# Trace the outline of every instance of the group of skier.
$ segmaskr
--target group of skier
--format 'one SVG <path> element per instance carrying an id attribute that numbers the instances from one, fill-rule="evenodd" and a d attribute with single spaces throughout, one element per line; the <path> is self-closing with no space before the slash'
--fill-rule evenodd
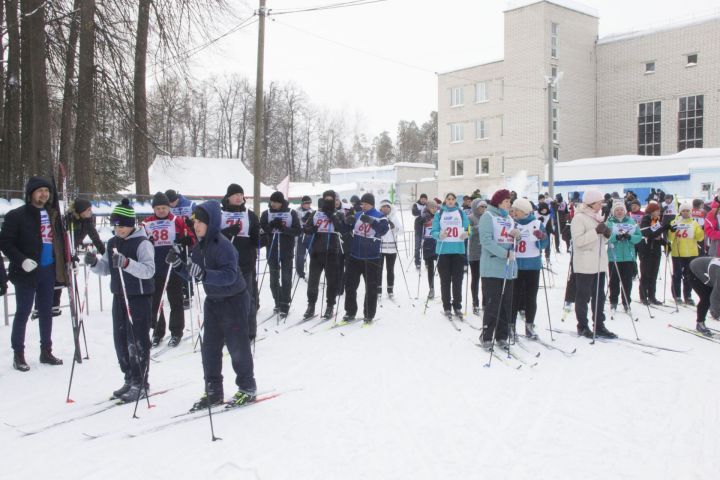
<path id="1" fill-rule="evenodd" d="M 385 294 L 394 297 L 396 260 L 404 276 L 399 241 L 404 225 L 391 201 L 383 198 L 377 209 L 375 196 L 368 192 L 345 203 L 334 190 L 324 191 L 314 209 L 310 196 L 303 197 L 299 208 L 292 208 L 282 192 L 274 192 L 260 217 L 247 207 L 243 187 L 231 183 L 220 202 L 212 200 L 196 205 L 172 189 L 152 196 L 153 215 L 139 220 L 129 200 L 124 198 L 109 215 L 114 235 L 105 246 L 96 230 L 90 201 L 76 198 L 63 218 L 53 183 L 33 176 L 26 186 L 26 204 L 7 213 L 0 235 L 0 248 L 10 261 L 9 280 L 14 283 L 17 308 L 12 329 L 13 366 L 21 372 L 30 370 L 25 358 L 25 328 L 34 304 L 40 324 L 41 363 L 63 364 L 52 352 L 52 319 L 59 304 L 58 287 L 69 283 L 67 264 L 75 265 L 80 259 L 63 254 L 69 237 L 76 252 L 88 235 L 93 244 L 85 249 L 84 261 L 96 275 L 110 275 L 114 344 L 124 383 L 112 395 L 124 401 L 137 401 L 148 393 L 151 348 L 175 348 L 183 341 L 186 308 L 204 292 L 203 312 L 201 345 L 205 392 L 192 411 L 223 403 L 222 348 L 229 349 L 238 390 L 230 402 L 242 406 L 257 399 L 251 345 L 257 334 L 260 291 L 265 274 L 258 269 L 262 248 L 265 254 L 274 314 L 280 322 L 289 316 L 298 282 L 307 281 L 307 306 L 302 321 L 321 315 L 324 322 L 337 317 L 340 297 L 344 295 L 343 325 L 362 319 L 368 325 L 375 319 L 385 272 Z M 535 324 L 541 280 L 544 286 L 552 245 L 559 254 L 562 240 L 572 256 L 565 299 L 568 311 L 574 302 L 579 336 L 616 337 L 606 328 L 604 310 L 607 281 L 611 311 L 631 308 L 632 280 L 639 275 L 639 300 L 649 306 L 661 304 L 655 290 L 663 253 L 672 260 L 672 299 L 693 306 L 692 290 L 698 295 L 696 330 L 711 336 L 704 323 L 708 310 L 716 319 L 720 313 L 720 234 L 717 197 L 708 207 L 702 201 L 678 204 L 670 195 L 650 199 L 644 210 L 631 191 L 624 200 L 592 188 L 567 203 L 559 193 L 550 202 L 542 194 L 535 203 L 503 188 L 486 198 L 464 196 L 460 204 L 455 193 L 447 193 L 442 201 L 421 195 L 414 205 L 414 263 L 420 278 L 423 261 L 427 272 L 428 302 L 435 297 L 435 274 L 439 276 L 443 315 L 463 320 L 463 283 L 469 282 L 473 315 L 482 316 L 481 345 L 487 348 L 504 347 L 515 338 L 517 317 L 523 318 L 526 338 L 538 339 Z M 6 269 L 0 261 L 0 295 L 7 291 Z M 361 313 L 357 297 L 361 278 L 365 284 Z M 167 323 L 163 306 L 165 295 L 170 305 Z M 168 330 L 170 339 L 161 347 Z"/>

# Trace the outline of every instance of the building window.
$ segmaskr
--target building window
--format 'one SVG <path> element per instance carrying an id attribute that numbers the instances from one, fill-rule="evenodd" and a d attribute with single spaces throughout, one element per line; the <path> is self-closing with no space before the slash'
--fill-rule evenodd
<path id="1" fill-rule="evenodd" d="M 686 60 L 687 58 L 686 66 L 689 67 L 697 65 L 698 61 L 698 54 L 694 53 L 696 54 L 691 54 L 687 55 Z"/>
<path id="2" fill-rule="evenodd" d="M 464 161 L 462 160 L 451 160 L 451 176 L 463 176 L 464 174 Z"/>
<path id="3" fill-rule="evenodd" d="M 703 107 L 704 95 L 681 97 L 680 100 L 678 134 L 678 152 L 688 148 L 703 148 Z"/>
<path id="4" fill-rule="evenodd" d="M 451 107 L 462 106 L 464 102 L 464 90 L 462 86 L 458 87 L 453 87 L 451 90 L 451 101 L 450 103 Z"/>
<path id="5" fill-rule="evenodd" d="M 551 77 L 553 80 L 551 85 L 552 99 L 555 102 L 559 101 L 558 100 L 558 88 L 557 84 L 558 68 L 556 65 L 552 65 L 551 68 Z"/>
<path id="6" fill-rule="evenodd" d="M 559 143 L 559 110 L 556 106 L 552 110 L 552 133 L 553 143 Z"/>
<path id="7" fill-rule="evenodd" d="M 553 149 L 553 158 L 555 161 L 559 161 L 559 146 L 554 146 Z"/>
<path id="8" fill-rule="evenodd" d="M 476 158 L 475 167 L 476 175 L 489 175 L 489 158 Z"/>
<path id="9" fill-rule="evenodd" d="M 479 82 L 475 84 L 475 99 L 476 103 L 481 103 L 489 101 L 488 94 L 488 82 Z"/>
<path id="10" fill-rule="evenodd" d="M 661 155 L 661 101 L 656 101 L 639 104 L 638 117 L 638 155 Z"/>
<path id="11" fill-rule="evenodd" d="M 655 73 L 655 62 L 653 61 L 651 62 L 646 62 L 645 65 L 645 74 L 650 74 Z"/>
<path id="12" fill-rule="evenodd" d="M 551 23 L 551 57 L 557 59 L 558 57 L 558 41 L 559 25 L 556 23 Z"/>
<path id="13" fill-rule="evenodd" d="M 463 142 L 464 138 L 464 133 L 463 124 L 459 123 L 450 124 L 451 132 L 451 143 Z"/>
<path id="14" fill-rule="evenodd" d="M 476 139 L 486 139 L 487 137 L 487 133 L 486 124 L 485 120 L 477 120 L 475 123 L 476 135 Z"/>

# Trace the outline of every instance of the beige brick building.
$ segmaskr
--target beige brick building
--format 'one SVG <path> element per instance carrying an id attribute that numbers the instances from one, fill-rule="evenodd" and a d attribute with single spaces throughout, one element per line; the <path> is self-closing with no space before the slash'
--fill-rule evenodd
<path id="1" fill-rule="evenodd" d="M 441 74 L 438 78 L 438 112 L 439 116 L 438 165 L 439 192 L 469 193 L 478 188 L 485 194 L 508 183 L 510 178 L 524 170 L 536 184 L 545 179 L 550 124 L 553 136 L 552 148 L 557 161 L 623 154 L 666 155 L 691 147 L 720 147 L 720 42 L 720 16 L 658 29 L 598 38 L 598 16 L 590 9 L 566 0 L 521 1 L 510 4 L 504 15 L 504 59 Z M 547 84 L 559 74 L 559 80 L 552 90 L 552 101 L 548 101 Z"/>

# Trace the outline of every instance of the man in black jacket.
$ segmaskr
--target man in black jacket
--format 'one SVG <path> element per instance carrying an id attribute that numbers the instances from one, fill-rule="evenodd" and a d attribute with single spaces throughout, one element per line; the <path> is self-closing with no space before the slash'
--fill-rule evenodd
<path id="1" fill-rule="evenodd" d="M 292 283 L 292 273 L 295 243 L 295 237 L 300 234 L 300 222 L 296 211 L 290 209 L 281 191 L 275 191 L 270 198 L 270 208 L 262 213 L 260 224 L 261 228 L 270 238 L 266 256 L 270 272 L 270 285 L 275 304 L 275 312 L 279 313 L 280 318 L 286 318 L 290 307 Z"/>
<path id="2" fill-rule="evenodd" d="M 26 186 L 26 204 L 11 211 L 6 215 L 0 236 L 0 247 L 6 256 L 10 259 L 9 278 L 15 287 L 16 301 L 16 312 L 13 323 L 11 342 L 14 353 L 13 368 L 24 372 L 30 370 L 24 356 L 24 345 L 26 326 L 34 301 L 38 309 L 41 346 L 40 362 L 51 365 L 61 365 L 63 361 L 52 355 L 52 307 L 55 282 L 65 283 L 64 250 L 64 237 L 58 210 L 52 209 L 52 198 L 55 193 L 50 182 L 40 177 L 31 177 Z"/>
<path id="3" fill-rule="evenodd" d="M 318 297 L 320 276 L 325 270 L 326 300 L 327 305 L 323 316 L 326 320 L 332 318 L 340 281 L 342 242 L 342 233 L 345 228 L 345 220 L 342 212 L 336 211 L 335 204 L 336 195 L 334 191 L 328 190 L 323 193 L 321 208 L 307 219 L 304 225 L 304 233 L 310 237 L 309 245 L 310 261 L 307 295 L 308 299 L 308 307 L 303 319 L 309 319 L 315 316 L 315 307 Z"/>
<path id="4" fill-rule="evenodd" d="M 243 188 L 239 185 L 232 183 L 227 188 L 226 194 L 222 201 L 222 228 L 221 233 L 230 240 L 238 255 L 238 265 L 250 293 L 249 322 L 249 336 L 251 340 L 256 337 L 257 325 L 257 311 L 259 307 L 259 299 L 256 264 L 261 243 L 259 219 L 254 212 L 246 207 Z"/>

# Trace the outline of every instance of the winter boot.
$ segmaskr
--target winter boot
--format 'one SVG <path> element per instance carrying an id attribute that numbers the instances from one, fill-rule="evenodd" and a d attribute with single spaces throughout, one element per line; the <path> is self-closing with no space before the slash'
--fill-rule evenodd
<path id="1" fill-rule="evenodd" d="M 596 330 L 595 333 L 597 337 L 606 338 L 612 339 L 617 338 L 617 335 L 606 328 L 604 324 L 600 324 L 596 326 Z"/>
<path id="2" fill-rule="evenodd" d="M 146 398 L 147 394 L 147 389 L 140 385 L 131 385 L 127 392 L 126 392 L 120 396 L 120 400 L 124 403 L 134 402 L 140 399 Z"/>
<path id="3" fill-rule="evenodd" d="M 394 294 L 393 287 L 389 287 L 387 290 L 388 296 L 388 298 L 392 299 L 394 298 Z"/>
<path id="4" fill-rule="evenodd" d="M 577 329 L 578 335 L 583 337 L 592 339 L 593 337 L 593 331 L 586 325 L 582 326 L 578 325 Z"/>
<path id="5" fill-rule="evenodd" d="M 155 348 L 158 347 L 162 340 L 162 337 L 153 336 L 151 343 L 151 348 Z"/>
<path id="6" fill-rule="evenodd" d="M 224 404 L 223 392 L 214 392 L 209 395 L 204 393 L 201 398 L 196 402 L 193 405 L 189 411 L 193 412 L 206 409 L 210 406 L 215 406 Z"/>
<path id="7" fill-rule="evenodd" d="M 538 338 L 538 336 L 534 329 L 534 324 L 530 323 L 526 323 L 525 326 L 525 334 L 527 338 L 532 339 L 534 340 Z"/>
<path id="8" fill-rule="evenodd" d="M 125 380 L 125 383 L 118 389 L 112 392 L 112 395 L 111 399 L 118 399 L 120 398 L 126 393 L 130 390 L 131 386 L 129 382 Z"/>
<path id="9" fill-rule="evenodd" d="M 287 318 L 288 314 L 287 312 L 281 312 L 278 314 L 279 320 L 283 320 L 283 321 Z"/>
<path id="10" fill-rule="evenodd" d="M 451 310 L 447 309 L 449 310 L 444 310 L 444 314 L 448 319 L 452 319 L 452 314 Z"/>
<path id="11" fill-rule="evenodd" d="M 34 320 L 38 319 L 39 318 L 39 314 L 37 310 L 33 310 L 31 314 L 31 319 Z"/>
<path id="12" fill-rule="evenodd" d="M 654 298 L 650 299 L 650 305 L 655 305 L 659 306 L 660 305 L 664 305 L 663 302 L 661 302 L 658 300 Z"/>
<path id="13" fill-rule="evenodd" d="M 454 315 L 460 319 L 461 321 L 464 319 L 463 314 L 463 312 L 461 308 L 454 308 Z"/>
<path id="14" fill-rule="evenodd" d="M 256 401 L 257 396 L 255 391 L 250 391 L 238 390 L 233 397 L 228 403 L 227 405 L 229 408 L 236 407 L 241 407 Z"/>
<path id="15" fill-rule="evenodd" d="M 492 340 L 483 340 L 481 335 L 480 340 L 480 346 L 484 349 L 489 351 L 493 346 L 493 344 Z"/>
<path id="16" fill-rule="evenodd" d="M 695 303 L 693 299 L 692 298 L 688 298 L 685 300 L 685 304 L 689 306 L 695 306 Z"/>
<path id="17" fill-rule="evenodd" d="M 706 327 L 704 322 L 697 322 L 696 325 L 696 330 L 703 335 L 707 337 L 712 337 L 712 333 L 710 329 Z"/>
<path id="18" fill-rule="evenodd" d="M 307 320 L 315 316 L 315 305 L 313 304 L 308 304 L 307 310 L 305 312 L 303 316 L 303 320 Z"/>
<path id="19" fill-rule="evenodd" d="M 21 372 L 26 372 L 30 370 L 30 366 L 26 363 L 23 352 L 14 352 L 13 368 Z"/>
<path id="20" fill-rule="evenodd" d="M 610 308 L 612 312 L 616 312 L 617 310 L 617 303 L 612 303 L 610 307 Z"/>
<path id="21" fill-rule="evenodd" d="M 368 325 L 372 324 L 373 320 L 372 318 L 364 317 L 363 320 L 364 324 Z"/>
<path id="22" fill-rule="evenodd" d="M 356 319 L 355 315 L 353 315 L 347 314 L 343 316 L 342 321 L 346 323 L 350 323 L 355 321 Z"/>
<path id="23" fill-rule="evenodd" d="M 430 288 L 429 291 L 428 295 L 428 299 L 434 299 L 434 293 L 435 295 L 434 288 Z"/>
<path id="24" fill-rule="evenodd" d="M 480 314 L 480 307 L 478 306 L 473 306 L 473 314 L 477 316 L 481 315 Z"/>
<path id="25" fill-rule="evenodd" d="M 40 356 L 40 363 L 47 364 L 55 366 L 64 364 L 62 360 L 54 356 L 49 348 L 42 348 Z"/>
<path id="26" fill-rule="evenodd" d="M 323 318 L 327 320 L 333 318 L 334 314 L 334 305 L 327 305 L 325 311 L 323 315 Z"/>
<path id="27" fill-rule="evenodd" d="M 180 343 L 183 337 L 179 336 L 172 335 L 170 339 L 167 344 L 168 347 L 173 348 L 177 347 Z"/>
<path id="28" fill-rule="evenodd" d="M 59 316 L 63 313 L 62 312 L 60 307 L 52 307 L 52 316 L 54 317 Z"/>

